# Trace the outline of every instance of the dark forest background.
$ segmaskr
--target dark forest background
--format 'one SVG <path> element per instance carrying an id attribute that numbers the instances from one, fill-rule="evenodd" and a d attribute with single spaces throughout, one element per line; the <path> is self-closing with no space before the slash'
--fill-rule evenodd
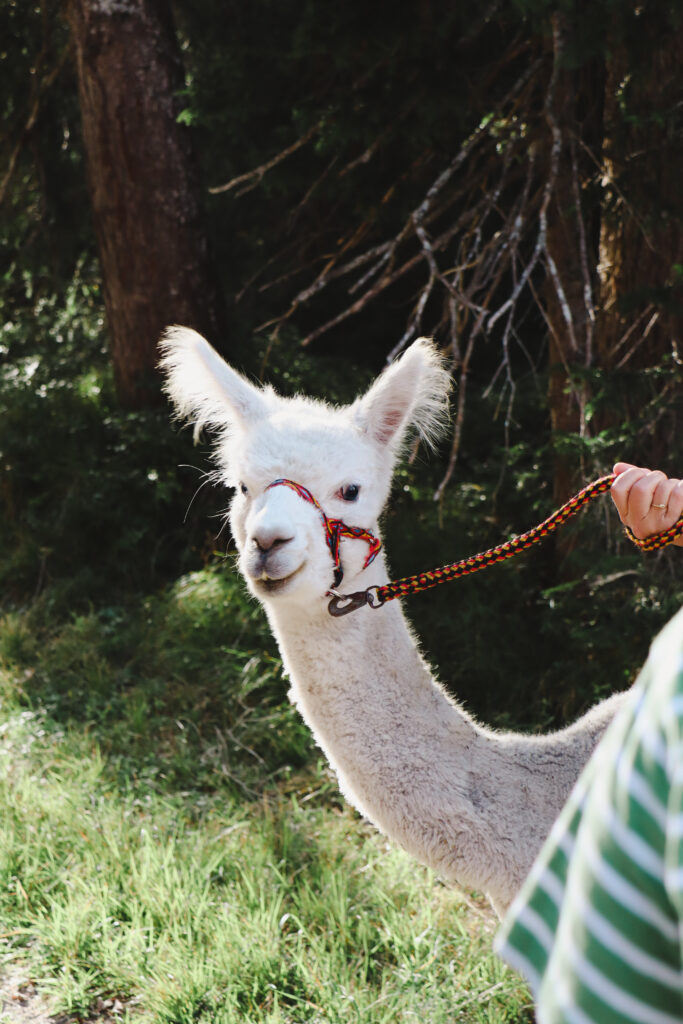
<path id="1" fill-rule="evenodd" d="M 168 322 L 198 327 L 233 364 L 289 393 L 300 388 L 336 400 L 348 400 L 394 355 L 420 334 L 431 334 L 450 356 L 455 384 L 452 433 L 435 458 L 418 449 L 399 474 L 385 526 L 392 568 L 401 574 L 453 561 L 528 528 L 619 458 L 683 475 L 680 433 L 683 266 L 683 16 L 679 3 L 616 0 L 364 3 L 207 0 L 72 0 L 29 4 L 0 0 L 0 305 L 0 598 L 5 612 L 23 616 L 45 650 L 78 614 L 94 615 L 103 649 L 120 665 L 133 665 L 144 603 L 190 571 L 231 574 L 230 544 L 218 517 L 229 496 L 203 484 L 209 449 L 171 426 L 155 369 L 157 337 Z M 430 657 L 466 704 L 491 722 L 538 727 L 554 726 L 633 678 L 653 636 L 682 600 L 680 552 L 642 556 L 629 545 L 606 498 L 541 549 L 485 573 L 415 598 L 408 609 Z M 66 716 L 93 714 L 89 697 L 39 671 L 26 683 L 27 701 L 50 699 Z M 202 714 L 221 717 L 220 688 L 204 698 Z M 109 686 L 131 687 L 131 671 L 122 671 Z M 214 643 L 225 625 L 216 619 L 204 641 Z"/>

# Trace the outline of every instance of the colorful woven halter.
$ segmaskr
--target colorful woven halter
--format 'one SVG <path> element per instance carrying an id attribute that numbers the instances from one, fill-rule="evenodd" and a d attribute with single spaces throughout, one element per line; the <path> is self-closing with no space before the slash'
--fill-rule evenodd
<path id="1" fill-rule="evenodd" d="M 347 595 L 334 595 L 328 606 L 331 616 L 341 616 L 365 605 L 377 609 L 390 600 L 423 591 L 444 582 L 470 574 L 507 559 L 534 545 L 557 529 L 562 524 L 575 515 L 593 499 L 610 489 L 617 475 L 611 474 L 598 479 L 586 486 L 539 525 L 520 535 L 495 547 L 456 562 L 430 571 L 399 579 L 383 585 L 370 587 L 363 591 Z M 683 516 L 678 522 L 668 529 L 642 540 L 637 538 L 627 526 L 626 533 L 635 545 L 644 551 L 652 551 L 670 544 L 675 538 L 683 533 Z"/>
<path id="2" fill-rule="evenodd" d="M 367 567 L 376 557 L 381 547 L 381 541 L 368 531 L 360 527 L 348 526 L 342 520 L 328 517 L 319 503 L 308 489 L 293 481 L 280 477 L 267 486 L 266 490 L 279 486 L 285 486 L 290 488 L 300 497 L 311 504 L 317 509 L 324 527 L 328 546 L 332 556 L 334 567 L 333 587 L 337 588 L 341 583 L 343 576 L 340 555 L 340 542 L 342 537 L 364 540 L 368 544 L 369 550 L 363 568 Z"/>

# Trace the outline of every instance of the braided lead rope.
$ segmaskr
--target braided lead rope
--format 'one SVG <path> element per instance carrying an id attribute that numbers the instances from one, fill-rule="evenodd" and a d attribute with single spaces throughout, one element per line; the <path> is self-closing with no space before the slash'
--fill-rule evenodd
<path id="1" fill-rule="evenodd" d="M 340 542 L 342 537 L 364 540 L 368 544 L 369 550 L 365 560 L 363 568 L 367 568 L 378 554 L 381 547 L 381 541 L 368 531 L 360 527 L 348 526 L 342 520 L 328 517 L 320 504 L 308 489 L 292 480 L 282 478 L 278 478 L 268 485 L 267 490 L 277 486 L 285 486 L 290 488 L 301 498 L 314 506 L 319 514 L 325 530 L 326 540 L 331 553 L 334 565 L 334 575 L 333 588 L 339 587 L 343 578 L 343 572 L 340 556 Z"/>
<path id="2" fill-rule="evenodd" d="M 426 572 L 403 578 L 348 595 L 334 594 L 327 608 L 332 616 L 342 616 L 366 604 L 375 609 L 396 598 L 407 596 L 478 571 L 509 558 L 532 546 L 553 532 L 561 525 L 576 514 L 593 499 L 609 490 L 617 476 L 610 474 L 590 483 L 539 525 L 520 535 L 495 547 L 448 565 Z M 683 515 L 676 524 L 667 530 L 642 540 L 635 537 L 630 529 L 626 528 L 627 534 L 634 544 L 644 551 L 651 551 L 670 544 L 675 538 L 683 533 Z"/>

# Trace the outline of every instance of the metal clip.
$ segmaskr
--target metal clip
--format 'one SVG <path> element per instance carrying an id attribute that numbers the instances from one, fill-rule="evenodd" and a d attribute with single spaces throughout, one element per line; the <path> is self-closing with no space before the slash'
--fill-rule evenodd
<path id="1" fill-rule="evenodd" d="M 340 594 L 335 589 L 331 589 L 327 592 L 333 596 L 328 605 L 328 610 L 329 614 L 335 617 L 341 617 L 357 609 L 367 605 L 373 608 L 379 608 L 382 602 L 377 601 L 376 595 L 377 587 L 373 586 L 363 591 L 353 593 L 348 595 Z"/>

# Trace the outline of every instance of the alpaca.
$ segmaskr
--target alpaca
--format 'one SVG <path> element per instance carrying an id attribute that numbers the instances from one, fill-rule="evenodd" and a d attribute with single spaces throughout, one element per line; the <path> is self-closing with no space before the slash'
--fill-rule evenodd
<path id="1" fill-rule="evenodd" d="M 450 378 L 433 344 L 420 338 L 351 405 L 340 408 L 307 397 L 283 398 L 268 387 L 257 387 L 238 374 L 195 331 L 175 326 L 164 334 L 161 364 L 168 392 L 179 415 L 218 430 L 216 457 L 221 479 L 236 490 L 228 516 L 239 553 L 239 567 L 251 592 L 264 607 L 292 687 L 289 694 L 333 768 L 346 799 L 389 837 L 449 881 L 485 892 L 500 916 L 514 897 L 587 759 L 618 708 L 623 694 L 606 699 L 565 730 L 542 736 L 495 732 L 475 722 L 440 686 L 421 655 L 397 599 L 374 611 L 366 607 L 340 619 L 327 612 L 333 577 L 333 559 L 318 509 L 290 486 L 270 486 L 283 477 L 307 489 L 328 515 L 378 536 L 377 523 L 389 493 L 393 468 L 410 426 L 433 442 L 446 415 Z M 369 562 L 364 541 L 344 535 L 339 543 L 346 591 L 383 583 L 389 578 L 382 552 Z"/>

